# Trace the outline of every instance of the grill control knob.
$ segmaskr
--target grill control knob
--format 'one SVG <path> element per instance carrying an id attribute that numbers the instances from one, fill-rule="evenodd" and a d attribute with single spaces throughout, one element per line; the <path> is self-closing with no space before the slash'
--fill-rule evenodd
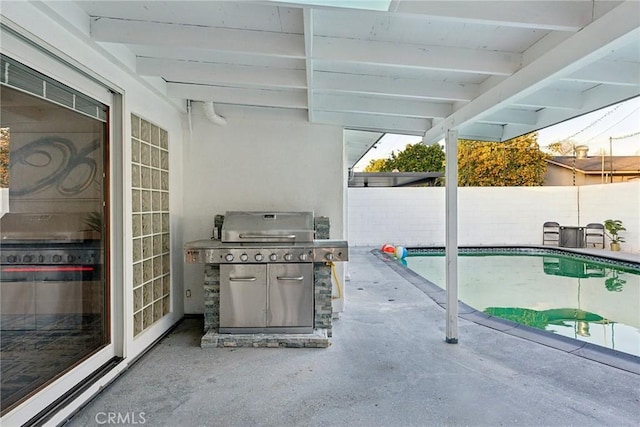
<path id="1" fill-rule="evenodd" d="M 40 264 L 44 263 L 45 259 L 46 258 L 42 255 L 39 255 L 38 258 L 38 263 L 42 263 Z"/>
<path id="2" fill-rule="evenodd" d="M 263 260 L 264 257 L 263 256 L 261 253 L 256 253 L 254 259 L 255 257 L 255 260 L 259 262 Z"/>
<path id="3" fill-rule="evenodd" d="M 306 261 L 308 257 L 306 253 L 301 253 L 299 256 L 299 260 L 302 261 Z"/>
<path id="4" fill-rule="evenodd" d="M 272 261 L 276 261 L 277 259 L 277 254 L 273 253 L 269 256 L 269 259 Z"/>
<path id="5" fill-rule="evenodd" d="M 225 258 L 226 261 L 230 262 L 234 260 L 234 258 L 233 254 L 230 254 L 230 253 L 226 255 Z"/>
<path id="6" fill-rule="evenodd" d="M 13 255 L 11 255 L 7 257 L 7 262 L 11 263 L 15 263 L 17 261 L 17 257 Z"/>
<path id="7" fill-rule="evenodd" d="M 61 262 L 62 258 L 60 255 L 53 255 L 52 257 L 52 261 L 56 263 L 57 263 Z"/>
<path id="8" fill-rule="evenodd" d="M 285 254 L 283 258 L 284 258 L 285 261 L 291 261 L 293 257 L 292 256 L 290 253 L 286 253 L 288 254 Z"/>
<path id="9" fill-rule="evenodd" d="M 244 253 L 240 255 L 240 259 L 241 261 L 246 262 L 248 259 L 248 255 L 245 253 Z"/>
<path id="10" fill-rule="evenodd" d="M 75 259 L 76 258 L 72 255 L 68 255 L 67 257 L 67 261 L 68 263 L 72 263 Z"/>
<path id="11" fill-rule="evenodd" d="M 31 263 L 33 259 L 33 256 L 29 255 L 25 255 L 24 257 L 23 255 L 23 263 Z"/>

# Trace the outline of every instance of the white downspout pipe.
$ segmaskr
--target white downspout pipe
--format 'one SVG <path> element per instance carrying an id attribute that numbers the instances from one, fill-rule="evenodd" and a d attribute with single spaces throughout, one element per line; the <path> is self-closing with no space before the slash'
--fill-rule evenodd
<path id="1" fill-rule="evenodd" d="M 226 118 L 215 113 L 214 106 L 212 101 L 206 101 L 208 102 L 203 102 L 203 106 L 204 112 L 208 120 L 217 125 L 223 126 L 227 124 Z"/>
<path id="2" fill-rule="evenodd" d="M 189 135 L 189 143 L 191 144 L 193 140 L 193 133 L 192 112 L 192 100 L 187 100 L 187 113 L 188 117 Z"/>

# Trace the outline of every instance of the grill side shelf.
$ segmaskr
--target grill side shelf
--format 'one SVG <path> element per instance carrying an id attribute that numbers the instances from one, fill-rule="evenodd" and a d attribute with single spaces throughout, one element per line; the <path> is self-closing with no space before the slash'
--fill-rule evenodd
<path id="1" fill-rule="evenodd" d="M 343 262 L 348 261 L 348 245 L 347 241 L 337 240 L 316 240 L 314 243 L 314 253 L 313 258 L 315 262 Z"/>

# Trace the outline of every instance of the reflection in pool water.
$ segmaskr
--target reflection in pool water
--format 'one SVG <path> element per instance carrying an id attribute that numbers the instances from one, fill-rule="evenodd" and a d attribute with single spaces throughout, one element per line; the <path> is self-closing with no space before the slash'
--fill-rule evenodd
<path id="1" fill-rule="evenodd" d="M 500 254 L 470 253 L 459 256 L 458 284 L 460 300 L 480 311 L 530 326 L 634 355 L 640 356 L 640 270 L 603 262 L 574 258 L 567 256 L 524 254 Z M 406 259 L 407 267 L 444 289 L 445 283 L 445 266 L 443 253 L 411 254 Z"/>
<path id="2" fill-rule="evenodd" d="M 596 314 L 577 309 L 552 309 L 540 311 L 523 308 L 503 307 L 489 307 L 484 310 L 485 313 L 517 322 L 529 326 L 545 330 L 550 325 L 570 326 L 566 322 L 576 322 L 576 330 L 583 336 L 588 336 L 589 322 L 598 323 L 603 323 L 608 321 Z"/>

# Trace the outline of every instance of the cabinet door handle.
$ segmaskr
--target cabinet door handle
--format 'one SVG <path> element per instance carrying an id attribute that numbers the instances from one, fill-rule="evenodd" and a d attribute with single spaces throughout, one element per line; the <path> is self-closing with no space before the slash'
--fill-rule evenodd
<path id="1" fill-rule="evenodd" d="M 255 281 L 258 279 L 255 277 L 232 277 L 231 276 L 230 281 L 235 282 L 250 282 Z"/>
<path id="2" fill-rule="evenodd" d="M 301 281 L 305 278 L 302 276 L 297 276 L 293 277 L 287 276 L 276 276 L 277 280 L 281 280 L 296 281 Z"/>

